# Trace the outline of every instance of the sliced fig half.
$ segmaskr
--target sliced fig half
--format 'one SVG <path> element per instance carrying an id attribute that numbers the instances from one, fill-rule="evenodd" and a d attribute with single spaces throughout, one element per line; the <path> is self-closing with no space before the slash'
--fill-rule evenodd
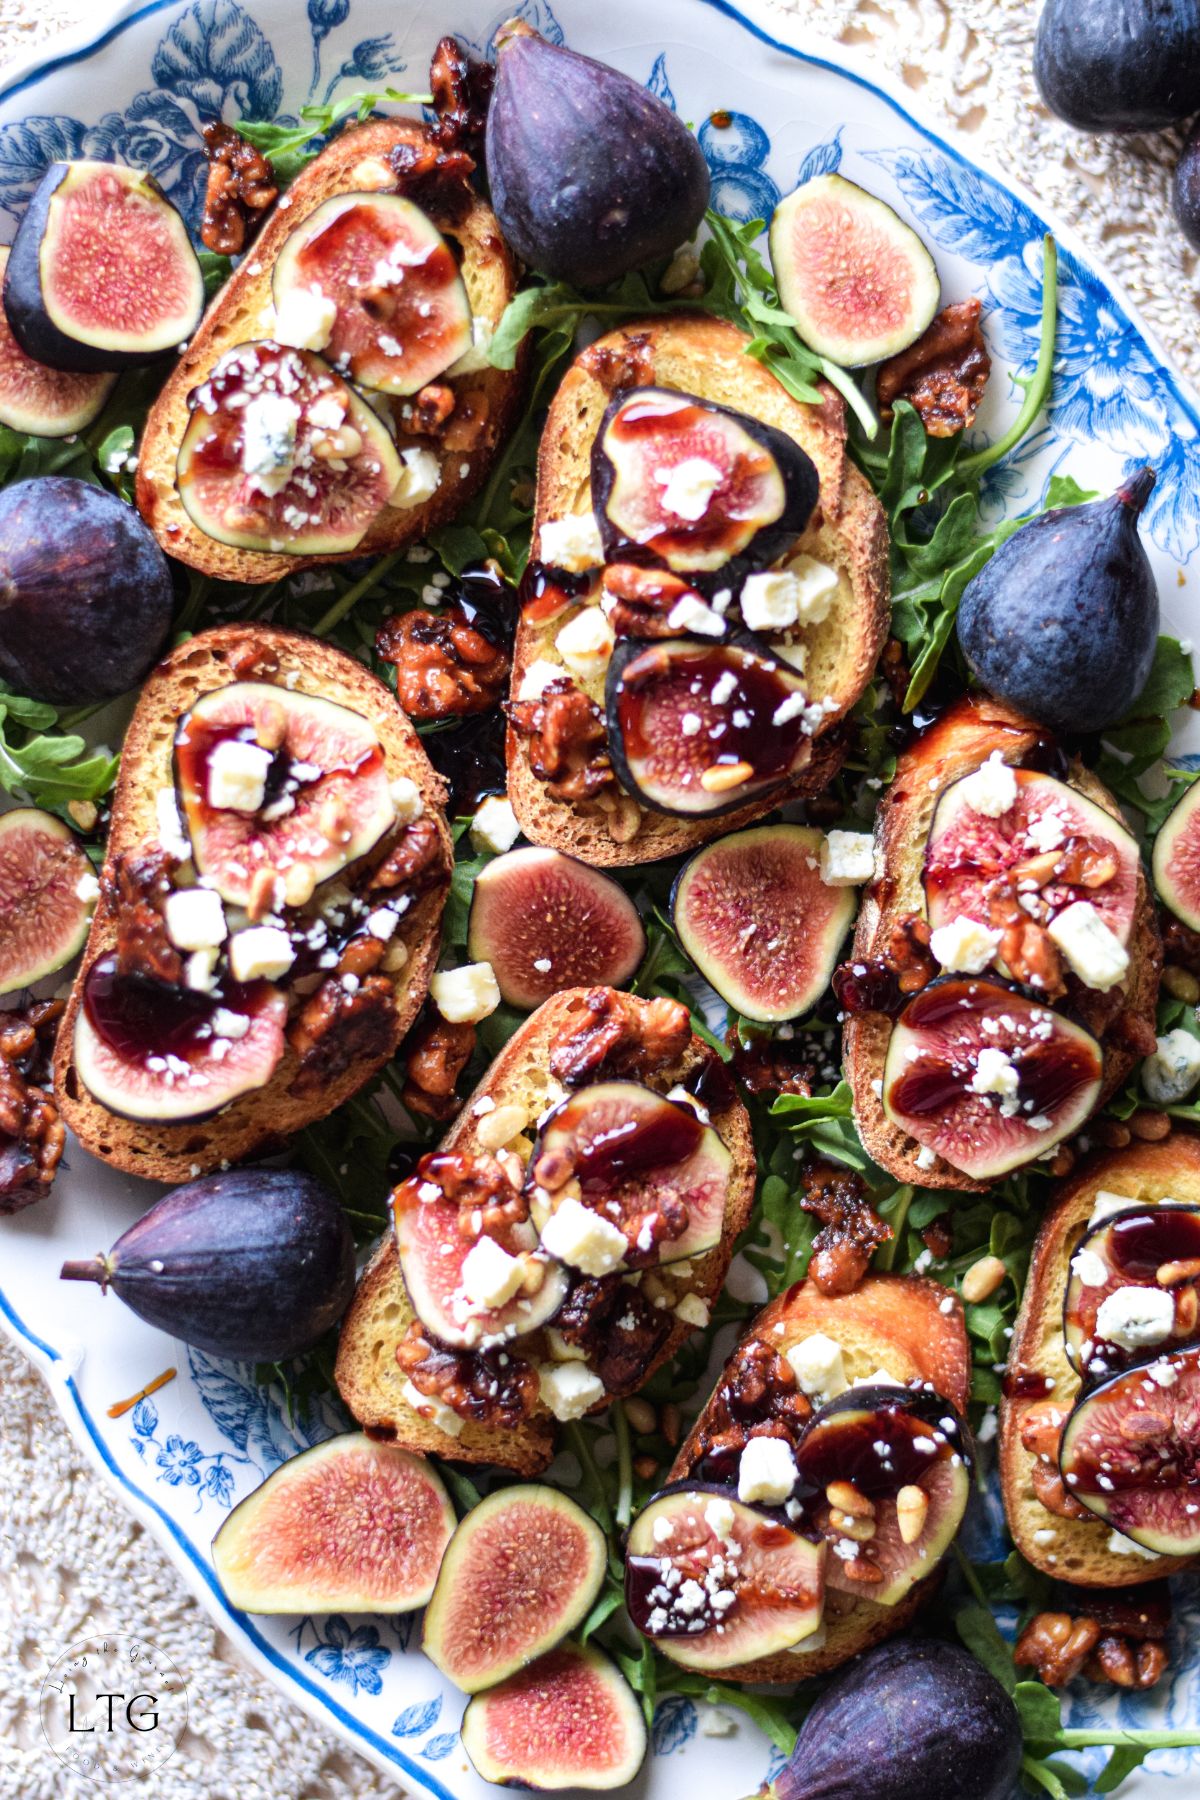
<path id="1" fill-rule="evenodd" d="M 1078 1401 L 1064 1428 L 1060 1449 L 1060 1470 L 1069 1496 L 1141 1546 L 1164 1556 L 1190 1556 L 1200 1551 L 1200 1347 L 1190 1347 L 1114 1376 Z"/>
<path id="2" fill-rule="evenodd" d="M 117 379 L 116 373 L 81 373 L 55 369 L 33 359 L 22 348 L 15 337 L 5 314 L 0 310 L 0 423 L 15 431 L 53 439 L 67 436 L 85 429 L 99 414 Z M 8 247 L 0 247 L 0 281 L 6 269 L 10 252 Z"/>
<path id="3" fill-rule="evenodd" d="M 972 775 L 962 778 L 943 790 L 935 809 L 926 846 L 923 876 L 929 922 L 934 928 L 964 916 L 991 928 L 1016 901 L 1027 914 L 1045 924 L 1075 901 L 1088 901 L 1122 944 L 1128 943 L 1136 911 L 1140 860 L 1137 843 L 1120 821 L 1061 781 L 1032 770 L 1012 769 L 1017 788 L 1015 803 L 998 818 L 977 811 L 970 802 Z"/>
<path id="4" fill-rule="evenodd" d="M 654 556 L 678 573 L 716 571 L 732 560 L 750 556 L 764 566 L 790 546 L 806 526 L 818 498 L 819 482 L 813 462 L 791 437 L 759 420 L 687 394 L 658 387 L 620 391 L 610 402 L 593 445 L 591 479 L 593 503 L 608 561 L 632 547 Z"/>
<path id="5" fill-rule="evenodd" d="M 1200 1341 L 1200 1207 L 1167 1201 L 1140 1208 L 1131 1200 L 1129 1209 L 1105 1217 L 1086 1234 L 1072 1258 L 1063 1305 L 1064 1336 L 1068 1359 L 1090 1381 L 1112 1374 L 1146 1358 Z M 1145 1306 L 1133 1300 L 1106 1305 L 1118 1291 L 1145 1289 Z"/>
<path id="6" fill-rule="evenodd" d="M 796 1451 L 797 1470 L 832 1548 L 825 1575 L 829 1587 L 892 1607 L 920 1580 L 930 1574 L 958 1531 L 970 1495 L 971 1463 L 966 1431 L 955 1409 L 937 1394 L 882 1386 L 855 1388 L 822 1408 L 811 1422 Z M 848 1484 L 875 1509 L 866 1524 L 837 1509 L 838 1483 Z"/>
<path id="7" fill-rule="evenodd" d="M 70 829 L 54 816 L 34 808 L 17 808 L 0 815 L 0 995 L 30 986 L 65 965 L 82 947 L 88 931 L 96 890 L 91 864 Z"/>
<path id="8" fill-rule="evenodd" d="M 1200 931 L 1200 780 L 1186 788 L 1160 829 L 1153 849 L 1152 866 L 1156 889 L 1165 906 L 1193 931 Z"/>
<path id="9" fill-rule="evenodd" d="M 733 1159 L 714 1127 L 703 1123 L 691 1105 L 671 1100 L 635 1082 L 611 1081 L 589 1084 L 564 1100 L 543 1120 L 528 1170 L 535 1208 L 543 1206 L 548 1217 L 561 1198 L 571 1194 L 625 1235 L 627 1249 L 621 1266 L 641 1267 L 696 1257 L 720 1243 Z"/>
<path id="10" fill-rule="evenodd" d="M 532 847 L 509 851 L 491 860 L 475 880 L 469 917 L 468 952 L 472 961 L 490 961 L 505 1003 L 531 1011 L 553 995 L 570 987 L 602 985 L 620 988 L 630 981 L 645 954 L 646 936 L 636 906 L 619 883 L 574 858 L 551 849 Z"/>
<path id="11" fill-rule="evenodd" d="M 685 950 L 719 995 L 746 1018 L 766 1023 L 794 1019 L 809 1010 L 828 987 L 840 947 L 857 911 L 854 889 L 830 886 L 821 880 L 819 862 L 822 835 L 819 830 L 783 823 L 736 833 L 701 849 L 683 866 L 673 890 L 673 921 Z"/>
<path id="12" fill-rule="evenodd" d="M 469 1702 L 461 1724 L 462 1745 L 481 1778 L 500 1785 L 546 1791 L 562 1789 L 607 1789 L 625 1786 L 633 1780 L 644 1761 L 647 1745 L 645 1721 L 637 1698 L 609 1658 L 594 1647 L 565 1643 Z"/>
<path id="13" fill-rule="evenodd" d="M 403 468 L 385 423 L 327 364 L 313 353 L 266 340 L 234 347 L 221 357 L 206 380 L 189 396 L 190 416 L 177 458 L 176 481 L 181 502 L 194 525 L 212 540 L 243 550 L 313 556 L 353 552 L 398 485 Z"/>
<path id="14" fill-rule="evenodd" d="M 264 869 L 276 870 L 287 905 L 304 905 L 316 887 L 371 850 L 394 824 L 396 816 L 382 747 L 373 727 L 364 717 L 334 702 L 263 682 L 235 682 L 200 696 L 176 730 L 174 765 L 178 795 L 197 870 L 227 903 L 245 906 L 256 878 Z M 271 754 L 262 783 L 262 802 L 254 812 L 218 802 L 235 796 L 218 780 L 223 746 L 243 744 Z"/>
<path id="15" fill-rule="evenodd" d="M 883 1079 L 883 1108 L 890 1121 L 970 1178 L 987 1182 L 1029 1161 L 1074 1132 L 1093 1111 L 1102 1089 L 1103 1057 L 1099 1044 L 1083 1027 L 998 981 L 949 979 L 934 982 L 911 1000 L 897 1019 L 889 1040 Z"/>
<path id="16" fill-rule="evenodd" d="M 121 1117 L 166 1124 L 205 1119 L 242 1095 L 265 1086 L 283 1057 L 287 996 L 267 982 L 225 986 L 211 995 L 176 989 L 138 975 L 120 975 L 113 955 L 100 958 L 88 970 L 75 1026 L 74 1059 L 78 1075 L 95 1100 Z"/>
<path id="17" fill-rule="evenodd" d="M 813 350 L 846 367 L 864 366 L 895 355 L 916 341 L 931 323 L 939 305 L 940 285 L 935 263 L 919 237 L 888 205 L 838 174 L 825 174 L 806 182 L 776 206 L 770 228 L 769 253 L 782 305 L 791 316 L 801 337 Z"/>
<path id="18" fill-rule="evenodd" d="M 227 1599 L 241 1610 L 262 1614 L 303 1614 L 339 1612 L 404 1613 L 423 1606 L 432 1594 L 441 1560 L 455 1528 L 455 1512 L 434 1466 L 398 1447 L 355 1433 L 332 1438 L 284 1462 L 232 1510 L 212 1541 L 213 1567 Z"/>
<path id="19" fill-rule="evenodd" d="M 424 1620 L 422 1649 L 461 1690 L 472 1694 L 491 1686 L 553 1648 L 582 1622 L 603 1585 L 607 1566 L 607 1541 L 600 1527 L 579 1505 L 557 1490 L 539 1483 L 505 1488 L 489 1495 L 462 1520 L 446 1553 Z"/>
<path id="20" fill-rule="evenodd" d="M 409 199 L 390 193 L 338 194 L 320 204 L 286 240 L 272 270 L 272 292 L 278 316 L 285 318 L 291 296 L 303 291 L 336 306 L 324 352 L 334 366 L 358 385 L 396 395 L 414 394 L 465 354 L 472 344 L 472 309 L 452 250 L 430 218 Z"/>
<path id="21" fill-rule="evenodd" d="M 436 1153 L 421 1158 L 413 1175 L 394 1190 L 391 1205 L 401 1271 L 416 1316 L 442 1343 L 455 1348 L 488 1347 L 534 1330 L 549 1320 L 565 1299 L 569 1282 L 564 1268 L 537 1251 L 537 1231 L 528 1219 L 485 1233 L 472 1227 L 456 1200 L 447 1198 L 438 1181 L 440 1160 Z M 506 1302 L 488 1307 L 469 1291 L 463 1265 L 482 1236 L 490 1236 L 508 1256 L 521 1260 L 522 1282 Z"/>
<path id="22" fill-rule="evenodd" d="M 84 372 L 108 371 L 147 362 L 183 343 L 194 332 L 204 308 L 204 278 L 183 219 L 151 175 L 129 166 L 84 160 L 51 163 L 31 197 L 14 239 L 4 279 L 3 304 L 12 332 L 27 355 L 56 369 Z"/>
<path id="23" fill-rule="evenodd" d="M 826 1545 L 817 1538 L 804 1535 L 781 1518 L 738 1501 L 730 1490 L 686 1484 L 662 1491 L 632 1522 L 626 1554 L 626 1604 L 632 1622 L 665 1656 L 689 1668 L 717 1671 L 791 1648 L 813 1634 L 821 1624 L 826 1570 Z"/>
<path id="24" fill-rule="evenodd" d="M 812 757 L 811 737 L 822 708 L 809 706 L 803 682 L 795 670 L 760 647 L 728 642 L 716 644 L 682 638 L 645 644 L 632 639 L 619 643 L 610 660 L 606 691 L 610 752 L 623 785 L 647 808 L 676 816 L 714 816 L 753 801 L 795 775 Z"/>

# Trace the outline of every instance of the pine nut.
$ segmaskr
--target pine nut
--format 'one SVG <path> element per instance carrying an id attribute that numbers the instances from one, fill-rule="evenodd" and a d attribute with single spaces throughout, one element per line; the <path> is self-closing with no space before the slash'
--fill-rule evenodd
<path id="1" fill-rule="evenodd" d="M 1129 1122 L 1130 1129 L 1134 1137 L 1142 1141 L 1159 1141 L 1168 1136 L 1171 1128 L 1170 1118 L 1164 1113 L 1144 1112 L 1137 1113 Z"/>
<path id="2" fill-rule="evenodd" d="M 658 1466 L 656 1459 L 652 1455 L 646 1454 L 635 1458 L 632 1465 L 634 1472 L 640 1480 L 649 1481 L 655 1476 Z"/>
<path id="3" fill-rule="evenodd" d="M 1189 1004 L 1200 1002 L 1200 980 L 1188 970 L 1169 964 L 1163 971 L 1162 985 L 1171 997 Z"/>
<path id="4" fill-rule="evenodd" d="M 524 1129 L 528 1122 L 528 1116 L 524 1107 L 514 1104 L 499 1106 L 480 1118 L 475 1128 L 476 1139 L 481 1148 L 488 1151 L 494 1151 L 506 1145 Z"/>
<path id="5" fill-rule="evenodd" d="M 972 1304 L 981 1302 L 996 1292 L 1007 1277 L 1006 1265 L 999 1257 L 989 1255 L 980 1259 L 967 1270 L 962 1279 L 961 1286 L 962 1299 Z"/>
<path id="6" fill-rule="evenodd" d="M 656 1417 L 653 1407 L 646 1400 L 636 1397 L 632 1397 L 624 1401 L 625 1413 L 631 1429 L 639 1436 L 651 1435 L 656 1429 Z"/>
<path id="7" fill-rule="evenodd" d="M 929 1505 L 928 1494 L 917 1485 L 906 1485 L 900 1489 L 896 1501 L 897 1517 L 901 1538 L 906 1545 L 914 1543 L 920 1536 L 924 1526 Z"/>
<path id="8" fill-rule="evenodd" d="M 1200 1273 L 1200 1259 L 1192 1258 L 1166 1262 L 1156 1270 L 1156 1280 L 1159 1286 L 1166 1287 L 1185 1281 L 1193 1281 Z"/>
<path id="9" fill-rule="evenodd" d="M 832 1529 L 858 1543 L 870 1542 L 876 1534 L 876 1524 L 873 1518 L 854 1517 L 833 1507 L 830 1513 L 830 1525 Z"/>
<path id="10" fill-rule="evenodd" d="M 838 1480 L 828 1484 L 825 1490 L 826 1498 L 831 1506 L 852 1517 L 861 1518 L 869 1518 L 875 1515 L 875 1504 L 848 1481 Z"/>
<path id="11" fill-rule="evenodd" d="M 669 1403 L 662 1408 L 660 1416 L 660 1428 L 669 1445 L 673 1448 L 680 1442 L 681 1431 L 681 1418 L 678 1406 L 673 1403 Z"/>
<path id="12" fill-rule="evenodd" d="M 725 792 L 743 784 L 754 775 L 753 765 L 743 760 L 733 764 L 714 764 L 705 769 L 700 776 L 700 785 L 709 793 Z"/>

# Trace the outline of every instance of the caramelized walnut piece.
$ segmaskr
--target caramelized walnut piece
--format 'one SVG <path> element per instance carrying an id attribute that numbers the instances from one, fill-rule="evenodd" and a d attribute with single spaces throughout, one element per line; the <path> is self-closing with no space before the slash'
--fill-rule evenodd
<path id="1" fill-rule="evenodd" d="M 588 1363 L 610 1396 L 633 1392 L 645 1378 L 648 1367 L 670 1333 L 673 1318 L 669 1310 L 655 1308 L 641 1292 L 624 1281 L 618 1273 L 602 1277 L 578 1277 L 553 1320 L 555 1330 L 572 1346 L 583 1351 Z"/>
<path id="2" fill-rule="evenodd" d="M 511 702 L 506 709 L 513 729 L 528 740 L 529 764 L 535 776 L 545 783 L 551 797 L 576 803 L 592 800 L 616 784 L 607 748 L 607 731 L 600 709 L 566 676 L 551 681 L 538 698 Z"/>
<path id="3" fill-rule="evenodd" d="M 511 1352 L 451 1350 L 429 1339 L 419 1321 L 414 1320 L 395 1350 L 397 1364 L 420 1393 L 449 1407 L 461 1417 L 494 1427 L 513 1429 L 528 1420 L 539 1398 L 539 1381 L 535 1368 Z"/>
<path id="4" fill-rule="evenodd" d="M 1156 1581 L 1119 1591 L 1083 1588 L 1059 1589 L 1063 1611 L 1045 1611 L 1031 1620 L 1016 1647 L 1015 1662 L 1036 1668 L 1046 1685 L 1060 1685 L 1081 1671 L 1088 1679 L 1128 1688 L 1147 1688 L 1157 1683 L 1168 1664 L 1167 1638 L 1171 1620 L 1170 1589 L 1165 1581 Z"/>
<path id="5" fill-rule="evenodd" d="M 795 1373 L 785 1357 L 759 1338 L 749 1337 L 736 1348 L 725 1367 L 697 1437 L 693 1469 L 706 1459 L 712 1459 L 722 1467 L 732 1468 L 751 1435 L 780 1437 L 794 1446 L 814 1409 L 797 1384 Z"/>
<path id="6" fill-rule="evenodd" d="M 874 1211 L 865 1197 L 865 1184 L 856 1172 L 822 1160 L 808 1164 L 802 1175 L 801 1207 L 823 1221 L 815 1239 L 808 1274 L 824 1294 L 842 1294 L 854 1291 L 864 1275 L 876 1247 L 892 1238 L 893 1230 Z"/>
<path id="7" fill-rule="evenodd" d="M 931 932 L 928 922 L 915 912 L 900 915 L 888 924 L 883 939 L 869 958 L 854 958 L 836 968 L 832 985 L 840 1006 L 850 1014 L 876 1010 L 894 1017 L 902 1010 L 907 999 L 927 986 L 937 973 L 938 966 L 929 947 Z"/>
<path id="8" fill-rule="evenodd" d="M 400 1207 L 424 1204 L 420 1189 L 429 1184 L 439 1189 L 444 1199 L 459 1208 L 458 1231 L 463 1238 L 473 1241 L 482 1236 L 499 1236 L 528 1218 L 528 1204 L 525 1195 L 513 1185 L 499 1159 L 486 1154 L 444 1150 L 423 1155 L 410 1176 L 396 1191 L 395 1204 Z"/>
<path id="9" fill-rule="evenodd" d="M 415 436 L 439 437 L 455 409 L 456 399 L 454 391 L 444 383 L 429 383 L 420 390 L 403 411 L 404 428 Z"/>
<path id="10" fill-rule="evenodd" d="M 1168 964 L 1184 969 L 1194 975 L 1200 976 L 1200 934 L 1160 908 L 1159 917 L 1165 958 Z"/>
<path id="11" fill-rule="evenodd" d="M 456 1082 L 474 1052 L 477 1028 L 471 1023 L 451 1023 L 431 1008 L 410 1035 L 405 1047 L 404 1065 L 406 1078 L 402 1094 L 403 1104 L 412 1112 L 441 1121 L 451 1118 L 463 1103 L 455 1092 Z"/>
<path id="12" fill-rule="evenodd" d="M 953 1247 L 952 1216 L 949 1212 L 938 1215 L 921 1230 L 920 1235 L 925 1246 L 936 1260 L 946 1260 L 950 1255 Z"/>
<path id="13" fill-rule="evenodd" d="M 208 170 L 200 238 L 207 249 L 223 256 L 241 253 L 279 193 L 269 161 L 233 128 L 216 119 L 202 126 Z"/>
<path id="14" fill-rule="evenodd" d="M 1101 1638 L 1100 1626 L 1092 1619 L 1073 1617 L 1067 1613 L 1044 1612 L 1036 1614 L 1021 1634 L 1013 1652 L 1016 1666 L 1032 1668 L 1045 1684 L 1052 1687 L 1066 1685 L 1078 1675 Z"/>
<path id="15" fill-rule="evenodd" d="M 136 854 L 121 854 L 114 861 L 109 881 L 115 905 L 117 971 L 123 976 L 138 975 L 173 986 L 182 984 L 184 960 L 169 938 L 162 909 L 171 887 L 170 875 L 175 861 L 161 850 L 151 850 Z"/>
<path id="16" fill-rule="evenodd" d="M 1020 1436 L 1022 1446 L 1036 1459 L 1030 1477 L 1035 1496 L 1047 1511 L 1065 1519 L 1085 1519 L 1090 1516 L 1084 1507 L 1070 1495 L 1063 1482 L 1058 1464 L 1058 1452 L 1066 1417 L 1062 1407 L 1049 1401 L 1030 1406 L 1021 1419 Z"/>
<path id="17" fill-rule="evenodd" d="M 36 1003 L 24 1011 L 5 1012 L 0 1018 L 0 1214 L 12 1214 L 37 1201 L 51 1186 L 65 1146 L 65 1130 L 51 1094 L 36 1083 L 49 1077 L 43 1072 L 53 1053 L 53 1042 L 63 1007 L 62 1001 Z"/>
<path id="18" fill-rule="evenodd" d="M 463 147 L 477 156 L 482 142 L 495 73 L 491 64 L 470 56 L 452 35 L 445 35 L 436 45 L 431 63 L 430 82 L 435 118 L 432 130 L 439 143 L 447 147 Z"/>
<path id="19" fill-rule="evenodd" d="M 446 855 L 435 821 L 427 814 L 403 827 L 396 842 L 383 860 L 374 870 L 368 884 L 368 891 L 403 889 L 414 896 L 440 885 L 448 878 Z"/>
<path id="20" fill-rule="evenodd" d="M 273 650 L 255 640 L 235 644 L 226 653 L 226 660 L 233 676 L 238 680 L 271 680 L 279 674 L 280 665 Z"/>
<path id="21" fill-rule="evenodd" d="M 662 997 L 646 1000 L 612 989 L 593 988 L 584 996 L 581 1008 L 558 1030 L 550 1045 L 549 1064 L 552 1076 L 569 1087 L 600 1077 L 650 1075 L 679 1064 L 691 1040 L 690 1015 L 682 1004 Z"/>
<path id="22" fill-rule="evenodd" d="M 654 361 L 648 332 L 626 331 L 614 342 L 604 337 L 590 346 L 578 357 L 578 367 L 597 381 L 610 395 L 622 389 L 650 385 L 654 379 Z"/>
<path id="23" fill-rule="evenodd" d="M 442 145 L 431 132 L 418 143 L 398 143 L 391 148 L 387 157 L 397 190 L 431 213 L 438 225 L 451 224 L 466 208 L 472 197 L 470 178 L 476 166 L 474 158 L 464 149 Z"/>
<path id="24" fill-rule="evenodd" d="M 902 399 L 911 402 L 930 436 L 943 438 L 958 434 L 973 423 L 989 377 L 991 365 L 980 327 L 981 302 L 976 296 L 942 309 L 916 343 L 881 365 L 876 376 L 876 396 L 884 422 L 890 421 L 895 403 Z"/>
<path id="25" fill-rule="evenodd" d="M 365 980 L 332 976 L 324 981 L 287 1027 L 288 1042 L 299 1058 L 299 1068 L 288 1090 L 295 1095 L 311 1094 L 326 1086 L 358 1061 L 379 1061 L 391 1050 L 395 1017 L 395 993 L 391 981 L 383 975 L 369 975 Z"/>
<path id="26" fill-rule="evenodd" d="M 810 1097 L 818 1076 L 816 1064 L 805 1056 L 804 1047 L 799 1040 L 783 1040 L 767 1034 L 758 1035 L 743 1043 L 734 1027 L 727 1032 L 726 1040 L 732 1051 L 732 1067 L 750 1094 L 787 1093 Z"/>
<path id="27" fill-rule="evenodd" d="M 492 707 L 508 679 L 509 660 L 505 652 L 476 629 L 460 607 L 454 606 L 439 614 L 419 609 L 387 619 L 376 634 L 376 652 L 383 661 L 392 663 L 396 670 L 396 694 L 400 705 L 412 719 L 423 722 L 460 718 Z"/>
<path id="28" fill-rule="evenodd" d="M 610 624 L 617 637 L 663 639 L 679 636 L 678 627 L 670 626 L 669 617 L 680 600 L 694 591 L 685 579 L 669 571 L 627 563 L 612 564 L 604 571 L 603 591 L 613 598 L 613 604 L 606 608 Z"/>

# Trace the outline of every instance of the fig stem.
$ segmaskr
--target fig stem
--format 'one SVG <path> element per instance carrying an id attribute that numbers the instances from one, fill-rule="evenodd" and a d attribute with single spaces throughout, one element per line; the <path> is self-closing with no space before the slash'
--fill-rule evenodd
<path id="1" fill-rule="evenodd" d="M 328 634 L 355 606 L 368 593 L 385 577 L 405 553 L 403 549 L 398 549 L 381 558 L 360 580 L 347 589 L 312 628 L 313 636 L 322 637 Z"/>
<path id="2" fill-rule="evenodd" d="M 113 1272 L 109 1258 L 104 1253 L 99 1253 L 91 1260 L 80 1260 L 68 1261 L 63 1264 L 60 1273 L 60 1279 L 93 1281 L 106 1288 Z"/>
<path id="3" fill-rule="evenodd" d="M 611 1413 L 617 1449 L 618 1491 L 615 1513 L 615 1524 L 622 1530 L 628 1529 L 632 1519 L 632 1479 L 632 1459 L 629 1426 L 623 1403 L 619 1398 L 614 1402 Z"/>
<path id="4" fill-rule="evenodd" d="M 1156 482 L 1156 471 L 1152 468 L 1146 465 L 1133 475 L 1118 489 L 1116 498 L 1136 515 L 1140 514 Z"/>
<path id="5" fill-rule="evenodd" d="M 1001 459 L 1022 440 L 1040 412 L 1048 394 L 1053 370 L 1057 322 L 1057 247 L 1053 236 L 1047 232 L 1043 240 L 1043 294 L 1039 351 L 1034 373 L 1027 386 L 1024 401 L 1013 424 L 1005 434 L 993 444 L 958 461 L 954 473 L 963 480 L 972 480 Z"/>

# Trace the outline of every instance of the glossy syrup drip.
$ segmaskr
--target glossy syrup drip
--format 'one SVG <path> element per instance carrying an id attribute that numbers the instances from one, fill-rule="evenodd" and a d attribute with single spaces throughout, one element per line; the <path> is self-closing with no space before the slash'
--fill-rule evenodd
<path id="1" fill-rule="evenodd" d="M 573 1168 L 585 1196 L 609 1196 L 622 1186 L 653 1170 L 680 1166 L 694 1154 L 702 1139 L 704 1128 L 691 1108 L 663 1100 L 646 1113 L 616 1119 L 612 1125 L 589 1129 L 591 1105 L 586 1089 L 560 1109 L 554 1120 L 554 1136 L 563 1133 L 570 1139 Z"/>
<path id="2" fill-rule="evenodd" d="M 554 568 L 532 558 L 524 570 L 519 589 L 519 598 L 522 617 L 529 624 L 544 623 L 554 618 L 574 602 L 583 598 L 589 593 L 594 579 L 594 571 L 574 572 Z"/>
<path id="3" fill-rule="evenodd" d="M 1154 1283 L 1158 1271 L 1164 1264 L 1190 1262 L 1200 1258 L 1200 1211 L 1189 1208 L 1157 1207 L 1126 1219 L 1116 1218 L 1108 1228 L 1107 1259 L 1116 1274 L 1133 1282 Z"/>
<path id="4" fill-rule="evenodd" d="M 821 1496 L 832 1481 L 847 1481 L 871 1500 L 894 1499 L 902 1487 L 919 1485 L 934 1464 L 945 1460 L 960 1450 L 958 1428 L 948 1408 L 942 1408 L 942 1418 L 925 1417 L 904 1402 L 862 1410 L 855 1408 L 826 1416 L 815 1423 L 802 1442 L 799 1461 L 803 1483 L 810 1496 Z"/>
<path id="5" fill-rule="evenodd" d="M 733 646 L 696 646 L 655 644 L 625 665 L 616 704 L 622 741 L 628 761 L 652 770 L 658 760 L 671 769 L 681 764 L 696 776 L 714 764 L 748 763 L 759 781 L 787 776 L 806 742 L 802 714 L 780 717 L 781 708 L 800 691 L 798 682 L 788 680 L 775 663 Z M 686 714 L 699 715 L 701 726 L 687 736 L 680 723 Z M 733 678 L 733 688 L 721 700 L 713 697 L 722 676 Z"/>
<path id="6" fill-rule="evenodd" d="M 97 959 L 84 979 L 83 1000 L 86 1015 L 98 1038 L 125 1062 L 143 1062 L 151 1056 L 170 1056 L 190 1061 L 211 1049 L 214 1018 L 219 1010 L 252 1017 L 272 991 L 266 982 L 238 984 L 226 979 L 212 995 L 178 988 L 138 974 L 120 975 L 114 955 Z"/>

